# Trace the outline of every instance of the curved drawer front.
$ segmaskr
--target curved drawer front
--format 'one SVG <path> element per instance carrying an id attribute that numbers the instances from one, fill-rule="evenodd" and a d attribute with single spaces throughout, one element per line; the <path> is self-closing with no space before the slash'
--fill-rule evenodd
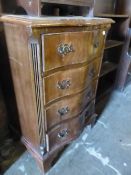
<path id="1" fill-rule="evenodd" d="M 83 116 L 79 116 L 81 117 L 74 118 L 69 121 L 56 126 L 54 129 L 47 134 L 48 138 L 48 146 L 49 146 L 48 150 L 50 151 L 57 148 L 57 147 L 61 147 L 60 146 L 68 143 L 81 133 L 82 130 L 84 125 L 84 118 Z"/>
<path id="2" fill-rule="evenodd" d="M 62 97 L 80 92 L 81 91 L 87 87 L 92 80 L 93 79 L 96 77 L 97 77 L 99 71 L 100 65 L 100 59 L 96 59 L 95 61 L 90 64 L 79 68 L 66 70 L 67 71 L 60 71 L 44 78 L 44 86 L 42 87 L 46 88 L 43 90 L 46 92 L 45 95 L 45 100 L 44 104 L 47 104 L 52 101 L 61 97 Z"/>
<path id="3" fill-rule="evenodd" d="M 88 79 L 90 83 L 90 80 L 94 79 L 94 77 L 98 77 L 100 72 L 100 70 L 102 59 L 100 58 L 95 59 L 92 63 L 89 64 L 88 69 L 88 75 L 89 79 Z"/>
<path id="4" fill-rule="evenodd" d="M 105 42 L 106 35 L 106 31 L 104 30 L 99 29 L 99 30 L 94 31 L 93 35 L 94 33 L 94 35 L 93 39 L 94 37 L 93 42 L 93 53 L 95 57 L 100 56 L 101 56 L 104 50 Z"/>
<path id="5" fill-rule="evenodd" d="M 80 63 L 81 63 L 92 60 L 93 52 L 93 36 L 94 36 L 92 31 L 87 31 L 89 32 L 70 32 L 64 33 L 48 34 L 42 35 L 42 51 L 44 56 L 43 61 L 43 67 L 44 71 L 47 71 L 64 66 L 69 65 Z"/>
<path id="6" fill-rule="evenodd" d="M 95 100 L 92 100 L 85 108 L 82 114 L 84 117 L 86 121 L 86 123 L 95 112 Z"/>
<path id="7" fill-rule="evenodd" d="M 67 119 L 77 116 L 85 107 L 95 96 L 97 84 L 97 80 L 94 80 L 86 90 L 80 93 L 70 97 L 63 100 L 57 101 L 59 102 L 54 103 L 51 105 L 49 107 L 45 112 L 47 127 L 47 131 L 55 125 Z"/>

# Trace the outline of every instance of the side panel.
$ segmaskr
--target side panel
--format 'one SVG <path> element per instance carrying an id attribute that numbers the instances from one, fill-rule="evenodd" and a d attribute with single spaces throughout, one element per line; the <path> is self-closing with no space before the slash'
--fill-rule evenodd
<path id="1" fill-rule="evenodd" d="M 26 140 L 32 144 L 36 149 L 39 145 L 39 141 L 38 122 L 36 106 L 35 90 L 34 85 L 34 79 L 33 74 L 32 61 L 29 56 L 28 43 L 28 34 L 25 27 L 9 24 L 5 24 L 5 31 L 8 50 L 9 58 L 11 69 L 15 92 L 19 116 L 21 126 L 23 135 Z"/>

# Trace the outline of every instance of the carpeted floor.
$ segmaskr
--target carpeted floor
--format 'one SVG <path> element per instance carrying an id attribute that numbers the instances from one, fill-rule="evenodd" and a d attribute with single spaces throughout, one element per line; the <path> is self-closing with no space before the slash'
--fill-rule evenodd
<path id="1" fill-rule="evenodd" d="M 114 92 L 111 97 L 105 109 L 101 115 L 100 119 L 92 130 L 90 127 L 87 127 L 78 139 L 71 144 L 65 151 L 59 160 L 56 164 L 47 174 L 50 175 L 110 175 L 131 175 L 131 85 L 129 85 L 124 91 L 123 93 L 118 92 Z M 41 175 L 40 171 L 32 157 L 26 151 L 5 173 L 4 175 Z"/>

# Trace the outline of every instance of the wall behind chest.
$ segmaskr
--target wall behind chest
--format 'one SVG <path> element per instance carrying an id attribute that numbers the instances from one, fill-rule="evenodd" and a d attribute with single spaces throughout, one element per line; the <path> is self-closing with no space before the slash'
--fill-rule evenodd
<path id="1" fill-rule="evenodd" d="M 12 1 L 5 0 L 1 0 L 0 3 L 0 5 L 1 9 L 0 9 L 2 12 L 3 13 L 13 13 L 17 3 L 16 4 L 16 0 L 10 0 Z"/>
<path id="2" fill-rule="evenodd" d="M 96 0 L 95 3 L 94 10 L 94 14 L 103 13 L 113 13 L 114 12 L 116 0 L 106 0 L 108 1 L 102 0 Z"/>

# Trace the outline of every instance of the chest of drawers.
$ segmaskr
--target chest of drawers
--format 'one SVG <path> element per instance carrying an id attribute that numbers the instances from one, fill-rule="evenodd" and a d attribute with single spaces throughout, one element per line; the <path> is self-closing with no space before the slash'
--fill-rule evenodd
<path id="1" fill-rule="evenodd" d="M 23 16 L 15 16 L 12 15 L 8 16 L 4 16 L 1 18 L 4 23 L 7 44 L 9 57 L 17 103 L 22 131 L 23 135 L 22 140 L 26 147 L 31 152 L 43 171 L 44 172 L 49 168 L 57 153 L 67 144 L 68 144 L 77 137 L 83 130 L 86 123 L 94 113 L 95 97 L 103 52 L 106 34 L 113 20 L 107 19 L 76 17 L 60 17 L 56 18 L 50 17 L 43 18 Z"/>

